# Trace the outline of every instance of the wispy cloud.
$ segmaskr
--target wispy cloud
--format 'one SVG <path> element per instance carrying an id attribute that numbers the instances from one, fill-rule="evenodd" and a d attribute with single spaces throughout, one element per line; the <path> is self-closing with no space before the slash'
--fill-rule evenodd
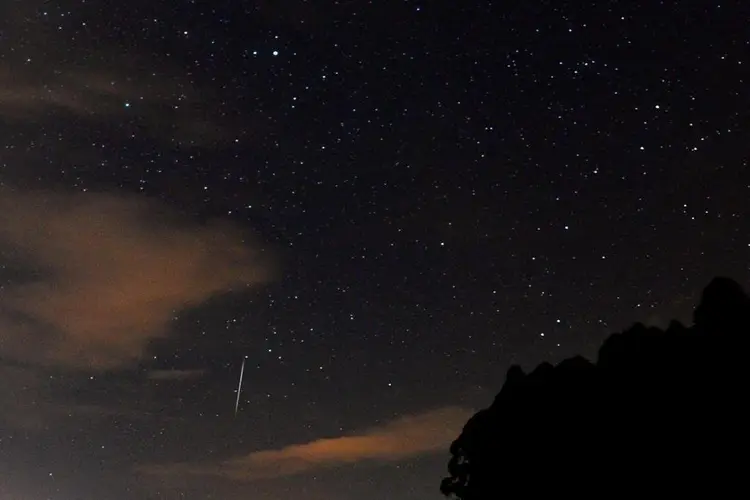
<path id="1" fill-rule="evenodd" d="M 172 370 L 152 370 L 147 373 L 147 378 L 156 381 L 181 381 L 197 379 L 201 377 L 206 373 L 205 370 L 180 370 L 174 369 Z"/>
<path id="2" fill-rule="evenodd" d="M 56 112 L 94 121 L 136 121 L 145 132 L 158 139 L 174 142 L 186 147 L 225 142 L 235 139 L 238 133 L 232 124 L 213 115 L 210 111 L 215 104 L 205 89 L 200 90 L 179 78 L 164 74 L 139 72 L 140 78 L 125 76 L 121 70 L 100 67 L 89 69 L 74 66 L 53 72 L 47 72 L 21 63 L 9 64 L 0 62 L 0 116 L 10 120 L 34 123 Z"/>
<path id="3" fill-rule="evenodd" d="M 239 481 L 249 481 L 281 477 L 306 472 L 322 467 L 333 467 L 367 461 L 384 462 L 396 462 L 416 456 L 446 450 L 473 412 L 459 407 L 445 407 L 418 414 L 405 416 L 355 435 L 321 439 L 307 443 L 288 446 L 280 449 L 258 451 L 216 463 L 197 464 L 185 463 L 141 466 L 138 470 L 144 474 L 158 476 L 167 481 L 186 476 L 197 475 L 217 476 Z"/>
<path id="4" fill-rule="evenodd" d="M 27 271 L 25 279 L 13 280 L 0 291 L 0 355 L 30 364 L 95 369 L 118 368 L 139 360 L 149 342 L 169 335 L 171 320 L 181 309 L 198 305 L 214 295 L 267 282 L 272 273 L 267 256 L 251 238 L 236 226 L 221 221 L 199 224 L 182 217 L 156 202 L 139 198 L 87 193 L 18 192 L 3 189 L 0 193 L 0 241 L 5 255 Z"/>
<path id="5" fill-rule="evenodd" d="M 0 66 L 0 109 L 3 115 L 18 118 L 38 119 L 41 115 L 55 108 L 77 114 L 90 115 L 120 113 L 124 112 L 124 102 L 138 93 L 137 87 L 119 82 L 112 74 L 109 79 L 105 74 L 81 73 L 61 73 L 41 74 L 28 67 L 14 65 Z"/>
<path id="6" fill-rule="evenodd" d="M 185 76 L 190 70 L 170 59 L 155 54 L 147 46 L 134 43 L 124 47 L 106 38 L 82 33 L 74 40 L 49 17 L 40 13 L 54 8 L 41 0 L 25 0 L 21 2 L 0 2 L 0 85 L 0 115 L 6 122 L 33 125 L 53 117 L 57 120 L 71 117 L 82 123 L 132 124 L 142 135 L 183 147 L 197 147 L 233 141 L 239 137 L 252 136 L 255 130 L 269 124 L 251 115 L 247 117 L 252 126 L 249 131 L 222 112 L 216 112 L 217 104 L 222 100 L 212 88 L 196 84 L 195 79 Z"/>
<path id="7" fill-rule="evenodd" d="M 0 386 L 0 423 L 3 427 L 20 428 L 29 431 L 43 429 L 48 417 L 47 404 L 43 403 L 44 387 L 44 381 L 41 373 L 34 369 L 28 367 L 7 363 L 3 359 L 0 363 L 0 378 L 3 382 Z"/>

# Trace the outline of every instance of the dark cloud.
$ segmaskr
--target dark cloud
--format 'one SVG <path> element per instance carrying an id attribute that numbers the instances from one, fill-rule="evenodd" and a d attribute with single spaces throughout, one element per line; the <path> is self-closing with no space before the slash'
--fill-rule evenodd
<path id="1" fill-rule="evenodd" d="M 201 377 L 205 375 L 205 370 L 183 370 L 173 369 L 171 370 L 152 370 L 147 373 L 148 379 L 158 381 L 174 381 L 193 380 Z"/>
<path id="2" fill-rule="evenodd" d="M 168 74 L 152 74 L 137 80 L 127 77 L 125 71 L 102 66 L 87 68 L 61 65 L 61 69 L 50 72 L 45 69 L 46 64 L 30 58 L 28 63 L 9 64 L 0 62 L 0 116 L 17 122 L 34 123 L 52 114 L 63 113 L 78 119 L 85 119 L 95 123 L 114 120 L 134 120 L 142 126 L 143 132 L 157 139 L 189 147 L 234 140 L 239 134 L 231 123 L 212 114 L 211 110 L 216 102 L 207 93 L 182 79 Z M 129 66 L 125 60 L 119 67 Z"/>
<path id="3" fill-rule="evenodd" d="M 44 381 L 43 374 L 37 370 L 11 363 L 5 363 L 3 359 L 0 363 L 0 409 L 0 423 L 10 427 L 33 431 L 42 429 L 48 420 L 50 404 L 46 398 L 46 391 L 43 385 Z"/>
<path id="4" fill-rule="evenodd" d="M 157 57 L 150 52 L 135 45 L 124 50 L 120 43 L 67 38 L 63 29 L 57 30 L 53 18 L 64 24 L 75 15 L 61 17 L 52 6 L 37 0 L 5 3 L 0 8 L 0 41 L 10 46 L 0 57 L 0 117 L 15 123 L 36 124 L 58 114 L 94 124 L 125 122 L 137 124 L 145 135 L 183 147 L 196 147 L 231 141 L 244 134 L 244 129 L 225 116 L 214 113 L 220 97 L 209 89 L 199 85 L 188 76 L 190 72 L 174 61 Z M 70 50 L 79 45 L 81 50 Z M 21 32 L 19 26 L 26 26 Z"/>

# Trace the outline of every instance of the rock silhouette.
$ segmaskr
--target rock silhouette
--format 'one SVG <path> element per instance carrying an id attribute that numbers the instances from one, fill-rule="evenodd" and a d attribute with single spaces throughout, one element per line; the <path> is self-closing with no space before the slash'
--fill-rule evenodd
<path id="1" fill-rule="evenodd" d="M 554 366 L 544 363 L 526 375 L 517 365 L 509 369 L 504 386 L 490 407 L 473 415 L 450 448 L 449 476 L 440 484 L 443 494 L 465 500 L 480 500 L 562 494 L 598 498 L 669 495 L 736 495 L 746 490 L 744 459 L 747 441 L 747 339 L 750 334 L 750 300 L 739 284 L 727 278 L 715 278 L 706 288 L 694 315 L 694 325 L 688 328 L 675 321 L 665 330 L 637 324 L 625 332 L 610 336 L 600 348 L 596 364 L 578 356 Z"/>

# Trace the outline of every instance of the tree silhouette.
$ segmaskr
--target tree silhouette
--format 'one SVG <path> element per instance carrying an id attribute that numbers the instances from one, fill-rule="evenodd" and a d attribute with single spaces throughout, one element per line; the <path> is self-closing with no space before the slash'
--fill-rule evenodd
<path id="1" fill-rule="evenodd" d="M 601 346 L 596 364 L 579 357 L 566 360 L 556 366 L 545 363 L 526 375 L 517 365 L 509 369 L 504 386 L 490 407 L 474 414 L 450 448 L 449 476 L 440 484 L 443 494 L 465 500 L 478 500 L 564 494 L 605 498 L 612 497 L 699 494 L 717 495 L 746 489 L 741 458 L 745 454 L 747 439 L 747 371 L 744 366 L 750 323 L 750 299 L 736 282 L 726 278 L 716 278 L 708 285 L 694 314 L 694 325 L 688 328 L 674 321 L 665 331 L 636 324 L 624 333 L 611 335 Z"/>

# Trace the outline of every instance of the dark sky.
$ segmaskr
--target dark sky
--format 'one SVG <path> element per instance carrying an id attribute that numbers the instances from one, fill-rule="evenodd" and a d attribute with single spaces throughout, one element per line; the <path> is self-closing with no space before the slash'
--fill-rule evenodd
<path id="1" fill-rule="evenodd" d="M 638 320 L 659 326 L 674 316 L 687 322 L 701 288 L 717 273 L 750 283 L 749 155 L 750 5 L 746 2 L 381 1 L 0 0 L 0 496 L 6 500 L 186 499 L 437 500 L 450 444 L 472 412 L 490 403 L 511 364 L 532 365 L 581 353 L 591 357 L 605 336 Z M 237 416 L 234 409 L 240 366 L 248 358 Z"/>

